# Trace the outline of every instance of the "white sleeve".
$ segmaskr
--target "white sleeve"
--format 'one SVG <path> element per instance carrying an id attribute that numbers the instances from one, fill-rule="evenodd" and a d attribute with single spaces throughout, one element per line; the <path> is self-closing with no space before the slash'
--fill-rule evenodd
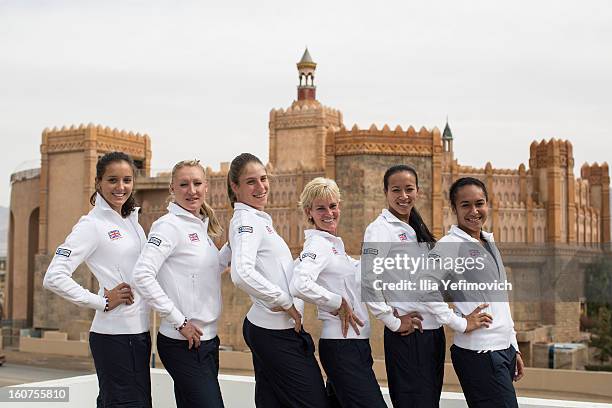
<path id="1" fill-rule="evenodd" d="M 326 310 L 331 312 L 337 310 L 340 306 L 342 302 L 342 296 L 332 292 L 319 285 L 316 281 L 319 275 L 329 264 L 331 260 L 331 249 L 322 240 L 310 238 L 305 242 L 303 250 L 300 255 L 298 263 L 294 267 L 292 280 L 290 286 L 292 295 L 321 307 Z"/>
<path id="2" fill-rule="evenodd" d="M 514 347 L 517 352 L 520 352 L 516 335 L 516 332 L 513 325 L 511 341 L 511 345 Z"/>
<path id="3" fill-rule="evenodd" d="M 82 262 L 86 261 L 91 254 L 96 250 L 99 236 L 96 226 L 95 221 L 89 217 L 83 216 L 73 228 L 63 244 L 58 247 L 44 277 L 43 286 L 47 289 L 53 292 L 75 304 L 103 311 L 106 306 L 106 301 L 104 297 L 93 293 L 79 285 L 72 277 L 73 273 Z"/>
<path id="4" fill-rule="evenodd" d="M 425 291 L 420 295 L 423 297 L 421 304 L 425 311 L 433 315 L 438 324 L 447 325 L 456 332 L 464 333 L 467 327 L 467 319 L 456 314 L 444 300 L 441 291 L 432 288 L 431 290 Z M 419 279 L 425 279 L 436 283 L 440 289 L 444 286 L 440 283 L 447 275 L 447 271 L 441 268 L 431 268 L 426 270 L 422 269 L 418 271 Z M 437 251 L 435 246 L 430 252 L 429 257 L 432 258 L 441 256 Z"/>
<path id="5" fill-rule="evenodd" d="M 220 273 L 221 273 L 231 264 L 231 260 L 232 252 L 228 241 L 222 247 L 219 252 L 219 261 Z"/>
<path id="6" fill-rule="evenodd" d="M 466 319 L 455 314 L 454 310 L 445 302 L 442 301 L 436 302 L 427 301 L 429 302 L 422 302 L 422 307 L 429 313 L 433 315 L 438 324 L 450 326 L 448 327 L 457 332 L 464 333 L 467 327 L 467 321 Z"/>
<path id="7" fill-rule="evenodd" d="M 390 238 L 387 229 L 380 225 L 373 223 L 367 227 L 364 235 L 362 253 L 362 259 L 365 263 L 370 257 L 386 257 L 389 247 L 386 243 L 390 242 Z M 381 299 L 381 301 L 373 302 L 374 301 L 366 302 L 367 307 L 376 318 L 384 323 L 386 327 L 395 332 L 401 327 L 401 320 L 393 315 L 393 308 Z M 365 277 L 374 275 L 366 271 Z M 373 282 L 365 282 L 364 285 L 373 285 Z"/>
<path id="8" fill-rule="evenodd" d="M 293 306 L 293 298 L 287 293 L 256 270 L 257 253 L 264 234 L 262 223 L 255 216 L 244 211 L 239 211 L 230 222 L 229 239 L 232 248 L 231 263 L 231 279 L 236 286 L 248 294 L 273 307 L 279 306 L 286 310 Z"/>
<path id="9" fill-rule="evenodd" d="M 178 235 L 175 227 L 167 222 L 157 223 L 152 226 L 147 243 L 144 247 L 134 269 L 133 274 L 134 284 L 137 290 L 152 307 L 159 312 L 161 317 L 165 318 L 169 323 L 175 327 L 181 326 L 186 317 L 175 305 L 161 287 L 156 278 L 162 265 L 172 253 L 178 242 Z"/>

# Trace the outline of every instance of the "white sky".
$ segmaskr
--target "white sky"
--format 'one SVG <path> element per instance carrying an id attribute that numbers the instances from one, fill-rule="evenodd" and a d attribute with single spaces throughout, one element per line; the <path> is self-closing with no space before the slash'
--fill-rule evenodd
<path id="1" fill-rule="evenodd" d="M 583 162 L 612 162 L 612 4 L 607 0 L 571 1 L 391 1 L 312 1 L 299 3 L 283 1 L 235 1 L 224 4 L 201 1 L 46 1 L 0 0 L 0 205 L 8 205 L 10 173 L 38 159 L 43 128 L 91 122 L 151 135 L 154 169 L 167 169 L 179 160 L 196 157 L 216 169 L 242 151 L 250 151 L 268 160 L 268 115 L 271 108 L 287 107 L 296 96 L 297 74 L 295 66 L 306 44 L 318 65 L 316 80 L 318 100 L 343 112 L 347 128 L 356 123 L 361 127 L 389 125 L 443 128 L 447 113 L 455 139 L 455 152 L 461 164 L 481 167 L 489 160 L 495 167 L 516 168 L 521 162 L 527 164 L 531 140 L 561 138 L 573 141 L 576 176 Z"/>

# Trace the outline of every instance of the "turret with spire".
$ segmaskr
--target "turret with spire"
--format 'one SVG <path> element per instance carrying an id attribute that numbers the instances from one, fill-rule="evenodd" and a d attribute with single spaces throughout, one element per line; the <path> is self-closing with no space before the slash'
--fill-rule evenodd
<path id="1" fill-rule="evenodd" d="M 298 100 L 316 100 L 316 88 L 314 84 L 314 75 L 317 64 L 312 59 L 307 47 L 306 48 L 301 59 L 297 64 L 299 75 L 298 96 Z"/>
<path id="2" fill-rule="evenodd" d="M 448 121 L 448 116 L 446 119 L 446 124 L 442 135 L 443 147 L 443 151 L 452 153 L 453 151 L 453 137 Z"/>

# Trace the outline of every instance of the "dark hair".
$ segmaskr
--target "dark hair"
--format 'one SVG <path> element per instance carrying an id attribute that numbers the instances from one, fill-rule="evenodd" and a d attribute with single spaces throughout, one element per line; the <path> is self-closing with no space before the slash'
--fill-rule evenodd
<path id="1" fill-rule="evenodd" d="M 96 167 L 96 184 L 101 181 L 108 165 L 115 162 L 125 161 L 129 164 L 135 176 L 135 165 L 133 159 L 125 153 L 116 151 L 114 152 L 110 152 L 99 158 Z M 125 218 L 131 214 L 134 211 L 137 204 L 134 197 L 134 190 L 133 190 L 121 209 L 121 216 Z M 96 195 L 98 194 L 97 188 L 90 198 L 90 205 L 95 206 Z"/>
<path id="2" fill-rule="evenodd" d="M 417 238 L 417 242 L 435 243 L 436 239 L 430 231 L 424 222 L 417 209 L 413 207 L 409 214 L 408 224 L 415 230 Z M 417 189 L 418 187 L 418 175 L 415 169 L 410 166 L 401 164 L 393 166 L 387 169 L 384 175 L 383 180 L 385 194 L 388 190 L 389 178 L 396 173 L 405 172 L 409 172 L 413 174 L 415 178 Z"/>
<path id="3" fill-rule="evenodd" d="M 482 189 L 484 193 L 486 201 L 488 202 L 488 193 L 485 184 L 481 180 L 471 177 L 464 177 L 456 180 L 451 186 L 449 192 L 449 197 L 450 203 L 453 208 L 457 208 L 455 202 L 458 190 L 463 187 L 470 185 L 474 185 Z"/>
<path id="4" fill-rule="evenodd" d="M 230 201 L 232 208 L 234 208 L 234 205 L 237 200 L 236 196 L 234 192 L 231 187 L 231 183 L 239 184 L 239 178 L 247 164 L 254 162 L 261 164 L 263 167 L 263 164 L 260 159 L 256 156 L 252 154 L 248 153 L 242 153 L 234 158 L 231 163 L 228 173 L 227 180 L 227 185 L 228 197 Z"/>

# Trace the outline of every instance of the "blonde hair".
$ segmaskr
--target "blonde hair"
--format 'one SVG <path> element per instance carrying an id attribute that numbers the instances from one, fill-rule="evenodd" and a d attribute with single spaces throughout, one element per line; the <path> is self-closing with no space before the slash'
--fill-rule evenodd
<path id="1" fill-rule="evenodd" d="M 303 211 L 306 216 L 309 223 L 313 224 L 314 222 L 310 216 L 309 218 L 305 210 L 312 209 L 312 204 L 314 200 L 319 198 L 336 200 L 340 203 L 341 197 L 340 191 L 335 181 L 331 179 L 322 177 L 317 177 L 306 184 L 300 196 L 300 200 L 298 205 Z"/>
<path id="2" fill-rule="evenodd" d="M 212 237 L 218 236 L 222 233 L 223 229 L 212 207 L 204 200 L 202 204 L 199 212 L 209 220 L 207 233 Z M 206 171 L 202 165 L 201 165 L 199 160 L 184 160 L 175 164 L 172 170 L 171 175 L 171 183 L 174 182 L 175 174 L 178 170 L 184 167 L 197 167 L 201 169 L 203 173 L 204 177 L 206 177 Z"/>

